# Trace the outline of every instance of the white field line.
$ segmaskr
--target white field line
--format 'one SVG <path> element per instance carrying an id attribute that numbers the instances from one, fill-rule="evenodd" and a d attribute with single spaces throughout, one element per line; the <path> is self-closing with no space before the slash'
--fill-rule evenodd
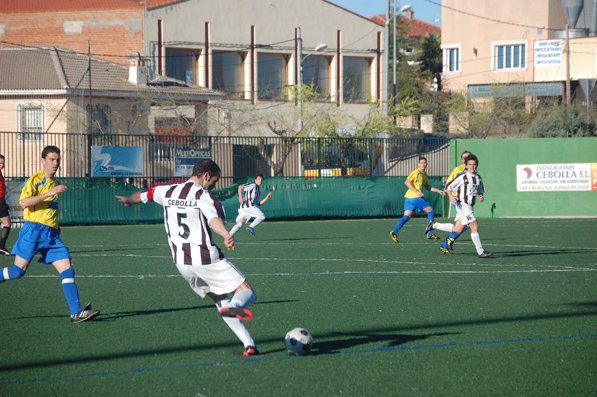
<path id="1" fill-rule="evenodd" d="M 597 269 L 560 265 L 536 265 L 538 264 L 529 265 L 519 264 L 491 263 L 494 259 L 486 260 L 480 263 L 476 262 L 468 263 L 423 262 L 419 261 L 408 261 L 377 259 L 332 258 L 289 258 L 255 257 L 230 257 L 229 255 L 228 259 L 236 261 L 266 261 L 289 262 L 295 262 L 299 261 L 308 262 L 331 262 L 354 263 L 374 263 L 393 264 L 420 265 L 424 266 L 428 265 L 443 266 L 477 266 L 522 267 L 534 267 L 538 266 L 547 268 L 566 269 L 577 271 L 592 271 Z M 77 254 L 76 257 L 121 257 L 140 258 L 163 259 L 172 258 L 168 255 L 125 254 Z M 597 266 L 593 263 L 588 266 Z"/>
<path id="2" fill-rule="evenodd" d="M 261 242 L 240 242 L 239 245 L 264 246 L 276 245 L 297 246 L 354 246 L 355 242 L 322 242 L 318 241 L 310 242 L 298 241 L 295 243 L 286 241 L 282 242 L 267 241 Z M 559 249 L 564 250 L 578 250 L 597 251 L 597 247 L 576 247 L 562 246 L 544 245 L 522 244 L 484 243 L 482 244 L 486 246 L 499 247 L 528 248 L 537 248 L 555 250 Z M 97 244 L 91 245 L 69 245 L 69 249 L 88 248 L 112 248 L 116 249 L 127 248 L 131 250 L 137 250 L 143 248 L 168 247 L 166 243 L 156 243 L 148 247 L 131 245 L 101 245 Z M 408 246 L 415 245 L 430 246 L 435 247 L 432 243 L 426 242 L 411 242 L 396 244 L 392 242 L 360 242 L 357 244 L 362 246 L 369 245 L 394 245 L 399 246 L 403 245 Z M 466 236 L 461 242 L 471 242 Z M 86 255 L 88 254 L 75 253 L 77 256 Z"/>
<path id="3" fill-rule="evenodd" d="M 246 273 L 251 277 L 273 277 L 318 276 L 334 276 L 367 275 L 391 275 L 414 274 L 501 274 L 524 273 L 554 273 L 577 272 L 588 272 L 597 271 L 597 269 L 530 269 L 528 270 L 449 270 L 443 271 L 437 270 L 407 271 L 365 271 L 307 272 L 293 273 L 287 272 L 265 273 Z M 182 277 L 178 274 L 158 275 L 150 274 L 145 275 L 77 275 L 77 278 L 133 278 L 137 279 L 154 278 L 177 278 Z M 59 276 L 53 275 L 32 275 L 27 278 L 56 278 Z"/>

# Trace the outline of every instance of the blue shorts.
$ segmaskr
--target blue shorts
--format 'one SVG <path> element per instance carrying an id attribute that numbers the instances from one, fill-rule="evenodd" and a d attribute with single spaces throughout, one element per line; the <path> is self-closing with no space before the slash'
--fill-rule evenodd
<path id="1" fill-rule="evenodd" d="M 65 259 L 71 259 L 70 253 L 62 240 L 60 236 L 60 229 L 55 229 L 39 223 L 31 222 L 25 222 L 19 234 L 18 239 L 12 249 L 12 254 L 20 257 L 30 262 L 37 252 L 41 253 L 41 257 L 39 261 L 43 263 L 52 263 L 58 260 Z"/>
<path id="2" fill-rule="evenodd" d="M 420 197 L 418 198 L 405 198 L 404 205 L 404 211 L 414 211 L 412 210 L 422 211 L 424 208 L 431 207 L 431 205 L 424 197 Z"/>

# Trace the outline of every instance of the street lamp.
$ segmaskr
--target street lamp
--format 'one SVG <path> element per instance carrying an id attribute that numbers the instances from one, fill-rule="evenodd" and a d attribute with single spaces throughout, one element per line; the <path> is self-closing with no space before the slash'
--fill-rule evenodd
<path id="1" fill-rule="evenodd" d="M 298 70 L 297 77 L 297 100 L 299 108 L 299 132 L 303 132 L 302 131 L 304 127 L 302 111 L 302 91 L 303 71 L 303 67 L 302 65 L 305 59 L 306 59 L 314 53 L 310 53 L 303 57 L 302 48 L 302 41 L 301 30 L 300 26 L 297 30 L 297 66 Z M 314 48 L 314 52 L 320 52 L 326 49 L 328 45 L 324 43 L 320 43 Z"/>
<path id="2" fill-rule="evenodd" d="M 397 32 L 397 16 L 401 15 L 407 11 L 412 9 L 412 5 L 404 5 L 397 13 L 396 10 L 397 5 L 396 0 L 394 0 L 393 17 L 393 105 L 396 106 L 397 102 L 397 49 L 397 42 L 396 38 Z"/>

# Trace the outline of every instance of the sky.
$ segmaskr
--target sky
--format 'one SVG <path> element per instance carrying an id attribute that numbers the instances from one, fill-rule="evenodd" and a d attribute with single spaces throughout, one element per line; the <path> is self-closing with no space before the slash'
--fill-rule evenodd
<path id="1" fill-rule="evenodd" d="M 411 5 L 414 11 L 414 17 L 416 18 L 435 25 L 440 26 L 441 11 L 441 7 L 433 3 L 441 3 L 441 0 L 434 0 L 432 3 L 425 0 L 400 0 L 398 3 L 398 9 L 405 5 Z M 385 14 L 388 4 L 388 0 L 332 0 L 328 0 L 359 14 L 368 17 L 379 14 Z M 393 2 L 395 0 L 389 0 Z"/>

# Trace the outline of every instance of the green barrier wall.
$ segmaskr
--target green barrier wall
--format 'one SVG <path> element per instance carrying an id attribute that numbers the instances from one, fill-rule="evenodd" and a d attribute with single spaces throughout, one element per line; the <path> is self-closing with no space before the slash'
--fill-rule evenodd
<path id="1" fill-rule="evenodd" d="M 405 190 L 404 177 L 340 178 L 324 178 L 308 179 L 298 177 L 294 178 L 265 178 L 262 188 L 264 194 L 273 191 L 273 197 L 261 208 L 269 219 L 292 218 L 395 217 L 403 213 L 403 197 Z M 128 195 L 139 190 L 135 185 L 111 182 L 107 179 L 79 179 L 60 178 L 61 183 L 67 184 L 69 189 L 60 199 L 60 221 L 62 225 L 83 224 L 104 224 L 158 222 L 163 219 L 161 207 L 153 204 L 124 207 L 115 199 L 114 195 Z M 213 191 L 222 200 L 229 222 L 234 222 L 238 208 L 237 184 Z M 438 194 L 427 193 L 427 198 L 434 207 L 438 216 L 444 213 L 444 202 Z M 430 183 L 436 187 L 441 187 L 442 181 L 440 177 L 430 177 Z"/>
<path id="2" fill-rule="evenodd" d="M 262 188 L 265 195 L 269 190 L 273 192 L 272 199 L 262 206 L 262 210 L 268 218 L 292 218 L 381 217 L 394 217 L 402 214 L 406 187 L 404 183 L 405 177 L 337 178 L 324 178 L 308 179 L 297 177 L 295 178 L 268 178 L 264 180 Z M 236 216 L 238 207 L 238 196 L 224 200 L 228 221 L 232 222 Z M 436 214 L 443 214 L 443 202 L 440 195 L 427 192 L 426 197 L 434 207 Z M 442 183 L 442 177 L 430 177 L 430 184 L 441 189 Z"/>
<path id="3" fill-rule="evenodd" d="M 482 176 L 488 191 L 485 202 L 475 205 L 475 214 L 479 217 L 593 217 L 597 216 L 597 191 L 528 192 L 516 192 L 516 164 L 568 163 L 597 163 L 597 138 L 547 138 L 545 139 L 511 139 L 453 140 L 451 144 L 452 166 L 460 164 L 460 155 L 465 149 L 472 152 L 479 157 L 478 173 Z"/>

